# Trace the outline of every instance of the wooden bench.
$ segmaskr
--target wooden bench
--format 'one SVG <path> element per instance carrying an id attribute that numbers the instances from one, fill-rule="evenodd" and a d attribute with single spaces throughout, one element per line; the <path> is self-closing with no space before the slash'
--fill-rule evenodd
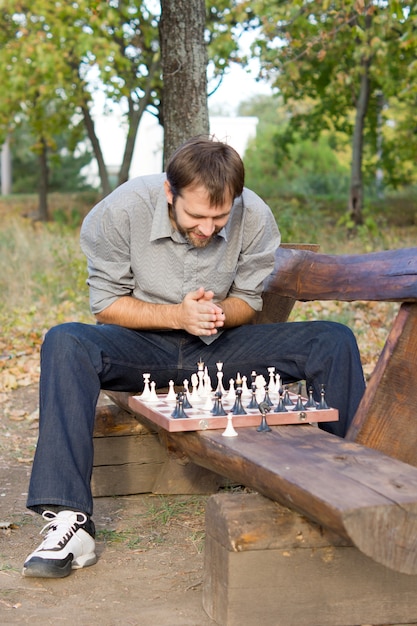
<path id="1" fill-rule="evenodd" d="M 290 508 L 337 537 L 356 554 L 366 555 L 369 570 L 380 582 L 376 587 L 376 596 L 383 592 L 388 607 L 396 607 L 395 594 L 403 589 L 402 613 L 395 609 L 387 611 L 385 623 L 415 623 L 417 619 L 417 593 L 410 599 L 410 589 L 417 580 L 417 396 L 413 393 L 417 380 L 417 248 L 387 251 L 361 255 L 326 255 L 307 249 L 295 249 L 283 246 L 277 252 L 275 270 L 265 288 L 263 309 L 255 323 L 286 321 L 296 300 L 394 301 L 399 303 L 399 310 L 347 437 L 342 440 L 310 426 L 276 426 L 260 444 L 259 434 L 255 443 L 251 429 L 240 429 L 238 438 L 226 439 L 217 431 L 170 433 L 157 429 L 141 416 L 134 416 L 161 441 L 170 461 L 175 454 L 186 467 L 191 460 L 190 475 L 198 467 L 208 469 L 212 487 L 217 488 L 225 478 L 249 486 L 265 497 L 265 514 L 268 519 L 270 500 Z M 204 604 L 208 614 L 220 624 L 229 625 L 241 623 L 242 611 L 231 609 L 233 582 L 230 577 L 229 559 L 254 547 L 259 561 L 269 540 L 259 542 L 262 529 L 252 529 L 252 538 L 246 542 L 219 543 L 214 527 L 220 517 L 209 513 L 217 508 L 208 505 L 206 574 Z M 355 612 L 347 601 L 345 612 L 338 622 L 331 610 L 327 618 L 322 614 L 318 621 L 304 623 L 325 625 L 369 623 L 372 611 Z M 274 621 L 279 601 L 272 595 L 263 622 L 273 625 L 303 624 L 287 614 L 283 621 Z M 125 411 L 132 412 L 128 394 L 108 393 L 112 400 Z M 236 508 L 224 506 L 223 528 L 235 524 Z M 243 585 L 243 611 L 247 610 L 250 599 L 255 600 L 249 586 Z M 412 581 L 409 585 L 394 585 L 392 575 Z M 226 579 L 213 579 L 216 572 L 227 571 Z M 290 520 L 295 513 L 283 509 L 282 514 Z M 223 602 L 219 604 L 216 599 L 221 587 Z M 248 626 L 263 617 L 258 611 L 256 620 L 245 622 Z M 222 494 L 222 503 L 235 496 Z M 344 582 L 347 592 L 358 594 Z M 330 542 L 327 547 L 340 548 Z M 373 617 L 380 620 L 380 611 Z M 269 533 L 276 527 L 271 523 Z"/>

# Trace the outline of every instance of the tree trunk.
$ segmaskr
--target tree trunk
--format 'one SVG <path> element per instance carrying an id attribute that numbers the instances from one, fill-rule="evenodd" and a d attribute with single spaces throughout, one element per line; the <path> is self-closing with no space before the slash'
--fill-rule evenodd
<path id="1" fill-rule="evenodd" d="M 207 100 L 207 53 L 204 35 L 206 16 L 204 0 L 161 0 L 160 38 L 163 82 L 162 109 L 164 125 L 164 163 L 168 159 L 174 150 L 186 140 L 195 135 L 209 133 L 209 122 Z"/>
<path id="2" fill-rule="evenodd" d="M 370 85 L 369 70 L 370 61 L 363 62 L 363 73 L 361 78 L 360 91 L 356 109 L 355 125 L 353 134 L 352 153 L 351 182 L 348 208 L 351 219 L 355 225 L 360 225 L 363 221 L 363 181 L 362 174 L 363 144 L 364 124 L 369 102 Z"/>
<path id="3" fill-rule="evenodd" d="M 94 123 L 87 105 L 83 105 L 82 109 L 84 120 L 88 135 L 92 145 L 94 154 L 98 165 L 99 174 L 103 195 L 106 196 L 112 191 L 107 170 L 99 141 L 95 131 Z"/>
<path id="4" fill-rule="evenodd" d="M 48 197 L 49 175 L 47 148 L 47 144 L 44 138 L 42 136 L 41 141 L 42 148 L 39 157 L 40 177 L 39 186 L 39 199 L 38 218 L 42 221 L 47 221 L 50 219 L 48 207 Z"/>

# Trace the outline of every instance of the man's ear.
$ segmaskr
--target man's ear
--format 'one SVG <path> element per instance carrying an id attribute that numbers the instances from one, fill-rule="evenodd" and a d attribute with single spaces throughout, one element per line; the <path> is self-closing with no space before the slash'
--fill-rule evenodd
<path id="1" fill-rule="evenodd" d="M 169 183 L 166 179 L 164 182 L 164 189 L 167 200 L 167 201 L 169 204 L 173 204 L 173 194 Z"/>

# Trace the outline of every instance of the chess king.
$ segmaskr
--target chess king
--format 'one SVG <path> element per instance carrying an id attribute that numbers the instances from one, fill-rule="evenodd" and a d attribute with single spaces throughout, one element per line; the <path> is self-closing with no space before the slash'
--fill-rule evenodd
<path id="1" fill-rule="evenodd" d="M 165 387 L 172 378 L 177 385 L 188 379 L 201 359 L 215 373 L 216 363 L 222 361 L 225 380 L 234 377 L 237 370 L 248 377 L 253 369 L 266 376 L 270 365 L 280 374 L 283 384 L 304 379 L 319 401 L 321 385 L 325 385 L 327 402 L 339 410 L 339 422 L 321 423 L 321 427 L 343 438 L 364 391 L 364 380 L 356 339 L 345 325 L 324 321 L 255 325 L 251 323 L 256 312 L 262 308 L 262 284 L 274 267 L 274 254 L 281 237 L 272 212 L 256 193 L 244 187 L 244 166 L 237 152 L 228 144 L 203 136 L 191 138 L 170 157 L 165 173 L 135 178 L 125 183 L 97 204 L 85 218 L 81 232 L 81 245 L 87 259 L 91 309 L 97 323 L 65 323 L 48 330 L 41 351 L 40 407 L 39 437 L 29 487 L 27 506 L 46 520 L 44 541 L 27 557 L 22 574 L 34 577 L 65 577 L 73 570 L 96 563 L 92 497 L 90 483 L 93 461 L 92 435 L 99 389 L 137 391 L 147 371 L 158 388 Z"/>

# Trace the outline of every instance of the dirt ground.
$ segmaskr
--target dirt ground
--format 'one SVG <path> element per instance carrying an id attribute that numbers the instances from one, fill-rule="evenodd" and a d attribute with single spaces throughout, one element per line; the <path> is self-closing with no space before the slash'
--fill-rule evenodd
<path id="1" fill-rule="evenodd" d="M 43 519 L 25 509 L 25 504 L 32 457 L 37 435 L 37 387 L 34 385 L 1 395 L 0 419 L 0 623 L 4 626 L 29 623 L 33 625 L 66 624 L 113 626 L 122 624 L 126 626 L 206 626 L 214 624 L 202 608 L 202 583 L 204 540 L 204 498 L 178 496 L 166 498 L 148 495 L 96 499 L 94 519 L 98 531 L 96 545 L 99 559 L 97 565 L 73 572 L 68 578 L 55 580 L 22 578 L 21 571 L 24 559 L 39 543 Z"/>

